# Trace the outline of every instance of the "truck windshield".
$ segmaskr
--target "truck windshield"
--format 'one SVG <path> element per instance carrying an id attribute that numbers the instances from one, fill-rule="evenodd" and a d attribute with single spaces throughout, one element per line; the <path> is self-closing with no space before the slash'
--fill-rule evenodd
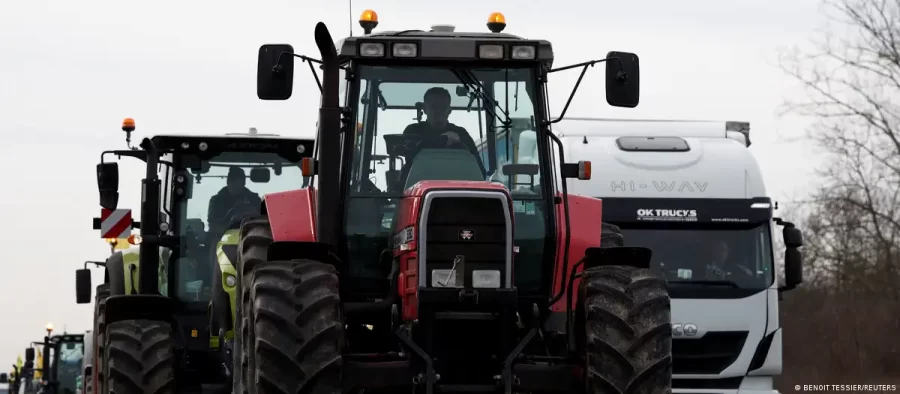
<path id="1" fill-rule="evenodd" d="M 650 248 L 653 253 L 651 268 L 657 269 L 664 273 L 669 283 L 692 282 L 697 285 L 714 286 L 727 286 L 748 289 L 766 289 L 772 284 L 774 271 L 770 226 L 767 222 L 750 226 L 705 227 L 688 227 L 684 225 L 662 228 L 621 228 L 627 246 L 637 246 Z"/>
<path id="2" fill-rule="evenodd" d="M 288 162 L 275 153 L 237 152 L 225 152 L 202 162 L 202 168 L 209 168 L 205 171 L 188 169 L 186 182 L 192 182 L 190 198 L 179 200 L 178 214 L 179 234 L 184 235 L 177 276 L 178 283 L 177 298 L 186 301 L 206 301 L 210 300 L 216 243 L 228 229 L 238 229 L 243 218 L 259 215 L 262 197 L 266 194 L 303 188 L 303 178 L 299 163 Z"/>
<path id="3" fill-rule="evenodd" d="M 498 181 L 506 185 L 515 200 L 515 225 L 516 243 L 520 250 L 516 258 L 516 283 L 520 290 L 538 283 L 545 233 L 542 193 L 540 186 L 539 161 L 535 123 L 540 121 L 535 110 L 540 90 L 532 67 L 524 65 L 509 68 L 364 66 L 357 67 L 358 85 L 349 90 L 346 104 L 355 110 L 356 128 L 350 174 L 350 186 L 346 226 L 353 261 L 366 261 L 388 247 L 388 239 L 393 230 L 393 206 L 405 190 L 422 180 Z M 370 278 L 377 283 L 387 276 L 383 264 L 373 261 L 351 266 L 351 276 Z"/>

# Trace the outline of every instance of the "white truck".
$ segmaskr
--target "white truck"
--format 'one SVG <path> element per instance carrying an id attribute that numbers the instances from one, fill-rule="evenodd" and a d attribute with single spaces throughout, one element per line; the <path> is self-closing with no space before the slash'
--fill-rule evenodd
<path id="1" fill-rule="evenodd" d="M 567 183 L 569 192 L 603 199 L 603 220 L 621 227 L 627 246 L 645 246 L 653 251 L 652 266 L 664 272 L 670 284 L 673 320 L 674 393 L 774 392 L 773 379 L 782 372 L 782 337 L 778 309 L 780 292 L 792 289 L 802 281 L 801 255 L 802 237 L 794 225 L 773 216 L 775 206 L 767 194 L 758 164 L 748 149 L 750 145 L 749 122 L 659 121 L 570 118 L 555 125 L 554 130 L 561 140 L 566 161 L 590 160 L 593 168 L 592 180 Z M 779 286 L 776 273 L 775 234 L 780 225 L 785 246 L 784 283 Z"/>

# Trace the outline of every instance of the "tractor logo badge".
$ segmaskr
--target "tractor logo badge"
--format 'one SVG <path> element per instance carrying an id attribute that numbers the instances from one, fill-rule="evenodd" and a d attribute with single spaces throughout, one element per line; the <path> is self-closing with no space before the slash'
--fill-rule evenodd
<path id="1" fill-rule="evenodd" d="M 468 241 L 470 240 L 474 240 L 475 236 L 475 232 L 471 230 L 460 230 L 459 233 L 459 238 L 462 240 Z"/>

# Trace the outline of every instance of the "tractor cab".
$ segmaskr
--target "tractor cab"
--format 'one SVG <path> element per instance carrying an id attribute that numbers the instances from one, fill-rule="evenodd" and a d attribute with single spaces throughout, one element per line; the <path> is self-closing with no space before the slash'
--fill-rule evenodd
<path id="1" fill-rule="evenodd" d="M 338 40 L 335 59 L 339 65 L 339 100 L 343 129 L 326 131 L 318 138 L 324 146 L 330 138 L 339 138 L 345 149 L 328 167 L 339 167 L 340 176 L 322 174 L 329 159 L 319 150 L 317 183 L 321 192 L 339 179 L 341 195 L 332 197 L 340 201 L 341 239 L 347 240 L 348 279 L 353 282 L 352 297 L 367 300 L 381 298 L 389 285 L 390 263 L 384 262 L 382 251 L 392 249 L 393 236 L 399 231 L 397 220 L 400 200 L 421 181 L 449 181 L 500 182 L 511 198 L 516 252 L 514 267 L 519 295 L 542 297 L 550 291 L 550 282 L 541 279 L 553 275 L 552 266 L 540 263 L 555 254 L 554 205 L 558 184 L 553 182 L 556 160 L 554 140 L 547 136 L 551 120 L 545 91 L 548 73 L 606 62 L 608 100 L 614 105 L 630 107 L 637 106 L 638 66 L 636 54 L 613 52 L 599 60 L 553 70 L 553 45 L 545 40 L 532 40 L 504 33 L 505 18 L 500 12 L 490 15 L 489 32 L 456 32 L 452 26 L 436 26 L 429 31 L 415 30 L 372 32 L 379 22 L 375 11 L 367 10 L 359 21 L 368 34 Z M 289 45 L 264 45 L 260 51 L 260 76 L 276 72 L 269 85 L 260 85 L 260 96 L 266 100 L 289 97 L 294 55 L 310 63 L 318 60 L 295 54 Z M 577 178 L 590 163 L 569 163 L 558 176 Z M 451 257 L 441 265 L 448 271 L 453 262 Z M 464 214 L 479 215 L 484 213 L 460 209 Z"/>
<path id="2" fill-rule="evenodd" d="M 300 166 L 303 158 L 312 155 L 313 140 L 257 133 L 255 128 L 248 133 L 207 136 L 185 135 L 159 135 L 144 139 L 138 147 L 130 147 L 130 137 L 135 128 L 133 119 L 128 118 L 123 123 L 130 149 L 103 152 L 96 169 L 102 214 L 95 224 L 104 237 L 127 239 L 134 247 L 124 251 L 117 251 L 104 263 L 111 296 L 105 301 L 104 323 L 107 341 L 117 322 L 137 319 L 168 322 L 174 318 L 178 323 L 170 326 L 178 349 L 186 362 L 180 364 L 195 373 L 179 374 L 179 387 L 191 387 L 195 384 L 222 383 L 222 371 L 228 374 L 227 342 L 233 337 L 236 276 L 237 232 L 243 219 L 259 214 L 263 195 L 270 193 L 301 188 L 304 180 Z M 130 223 L 130 211 L 119 207 L 119 168 L 117 162 L 107 160 L 111 156 L 136 158 L 146 163 L 146 174 L 142 182 L 141 221 Z M 85 269 L 77 273 L 78 303 L 91 302 L 90 273 Z M 118 233 L 132 226 L 140 228 L 140 234 Z M 111 356 L 116 355 L 108 348 L 120 344 L 98 343 Z"/>

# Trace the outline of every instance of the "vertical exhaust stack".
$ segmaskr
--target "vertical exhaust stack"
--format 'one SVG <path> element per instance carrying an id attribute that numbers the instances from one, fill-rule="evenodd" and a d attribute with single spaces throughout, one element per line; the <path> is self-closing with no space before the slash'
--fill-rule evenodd
<path id="1" fill-rule="evenodd" d="M 340 192 L 341 142 L 341 106 L 339 102 L 339 68 L 336 49 L 331 36 L 325 24 L 319 21 L 315 29 L 315 40 L 321 55 L 322 63 L 322 96 L 319 114 L 317 141 L 318 161 L 317 171 L 318 187 L 316 231 L 319 242 L 337 248 L 343 220 Z"/>

